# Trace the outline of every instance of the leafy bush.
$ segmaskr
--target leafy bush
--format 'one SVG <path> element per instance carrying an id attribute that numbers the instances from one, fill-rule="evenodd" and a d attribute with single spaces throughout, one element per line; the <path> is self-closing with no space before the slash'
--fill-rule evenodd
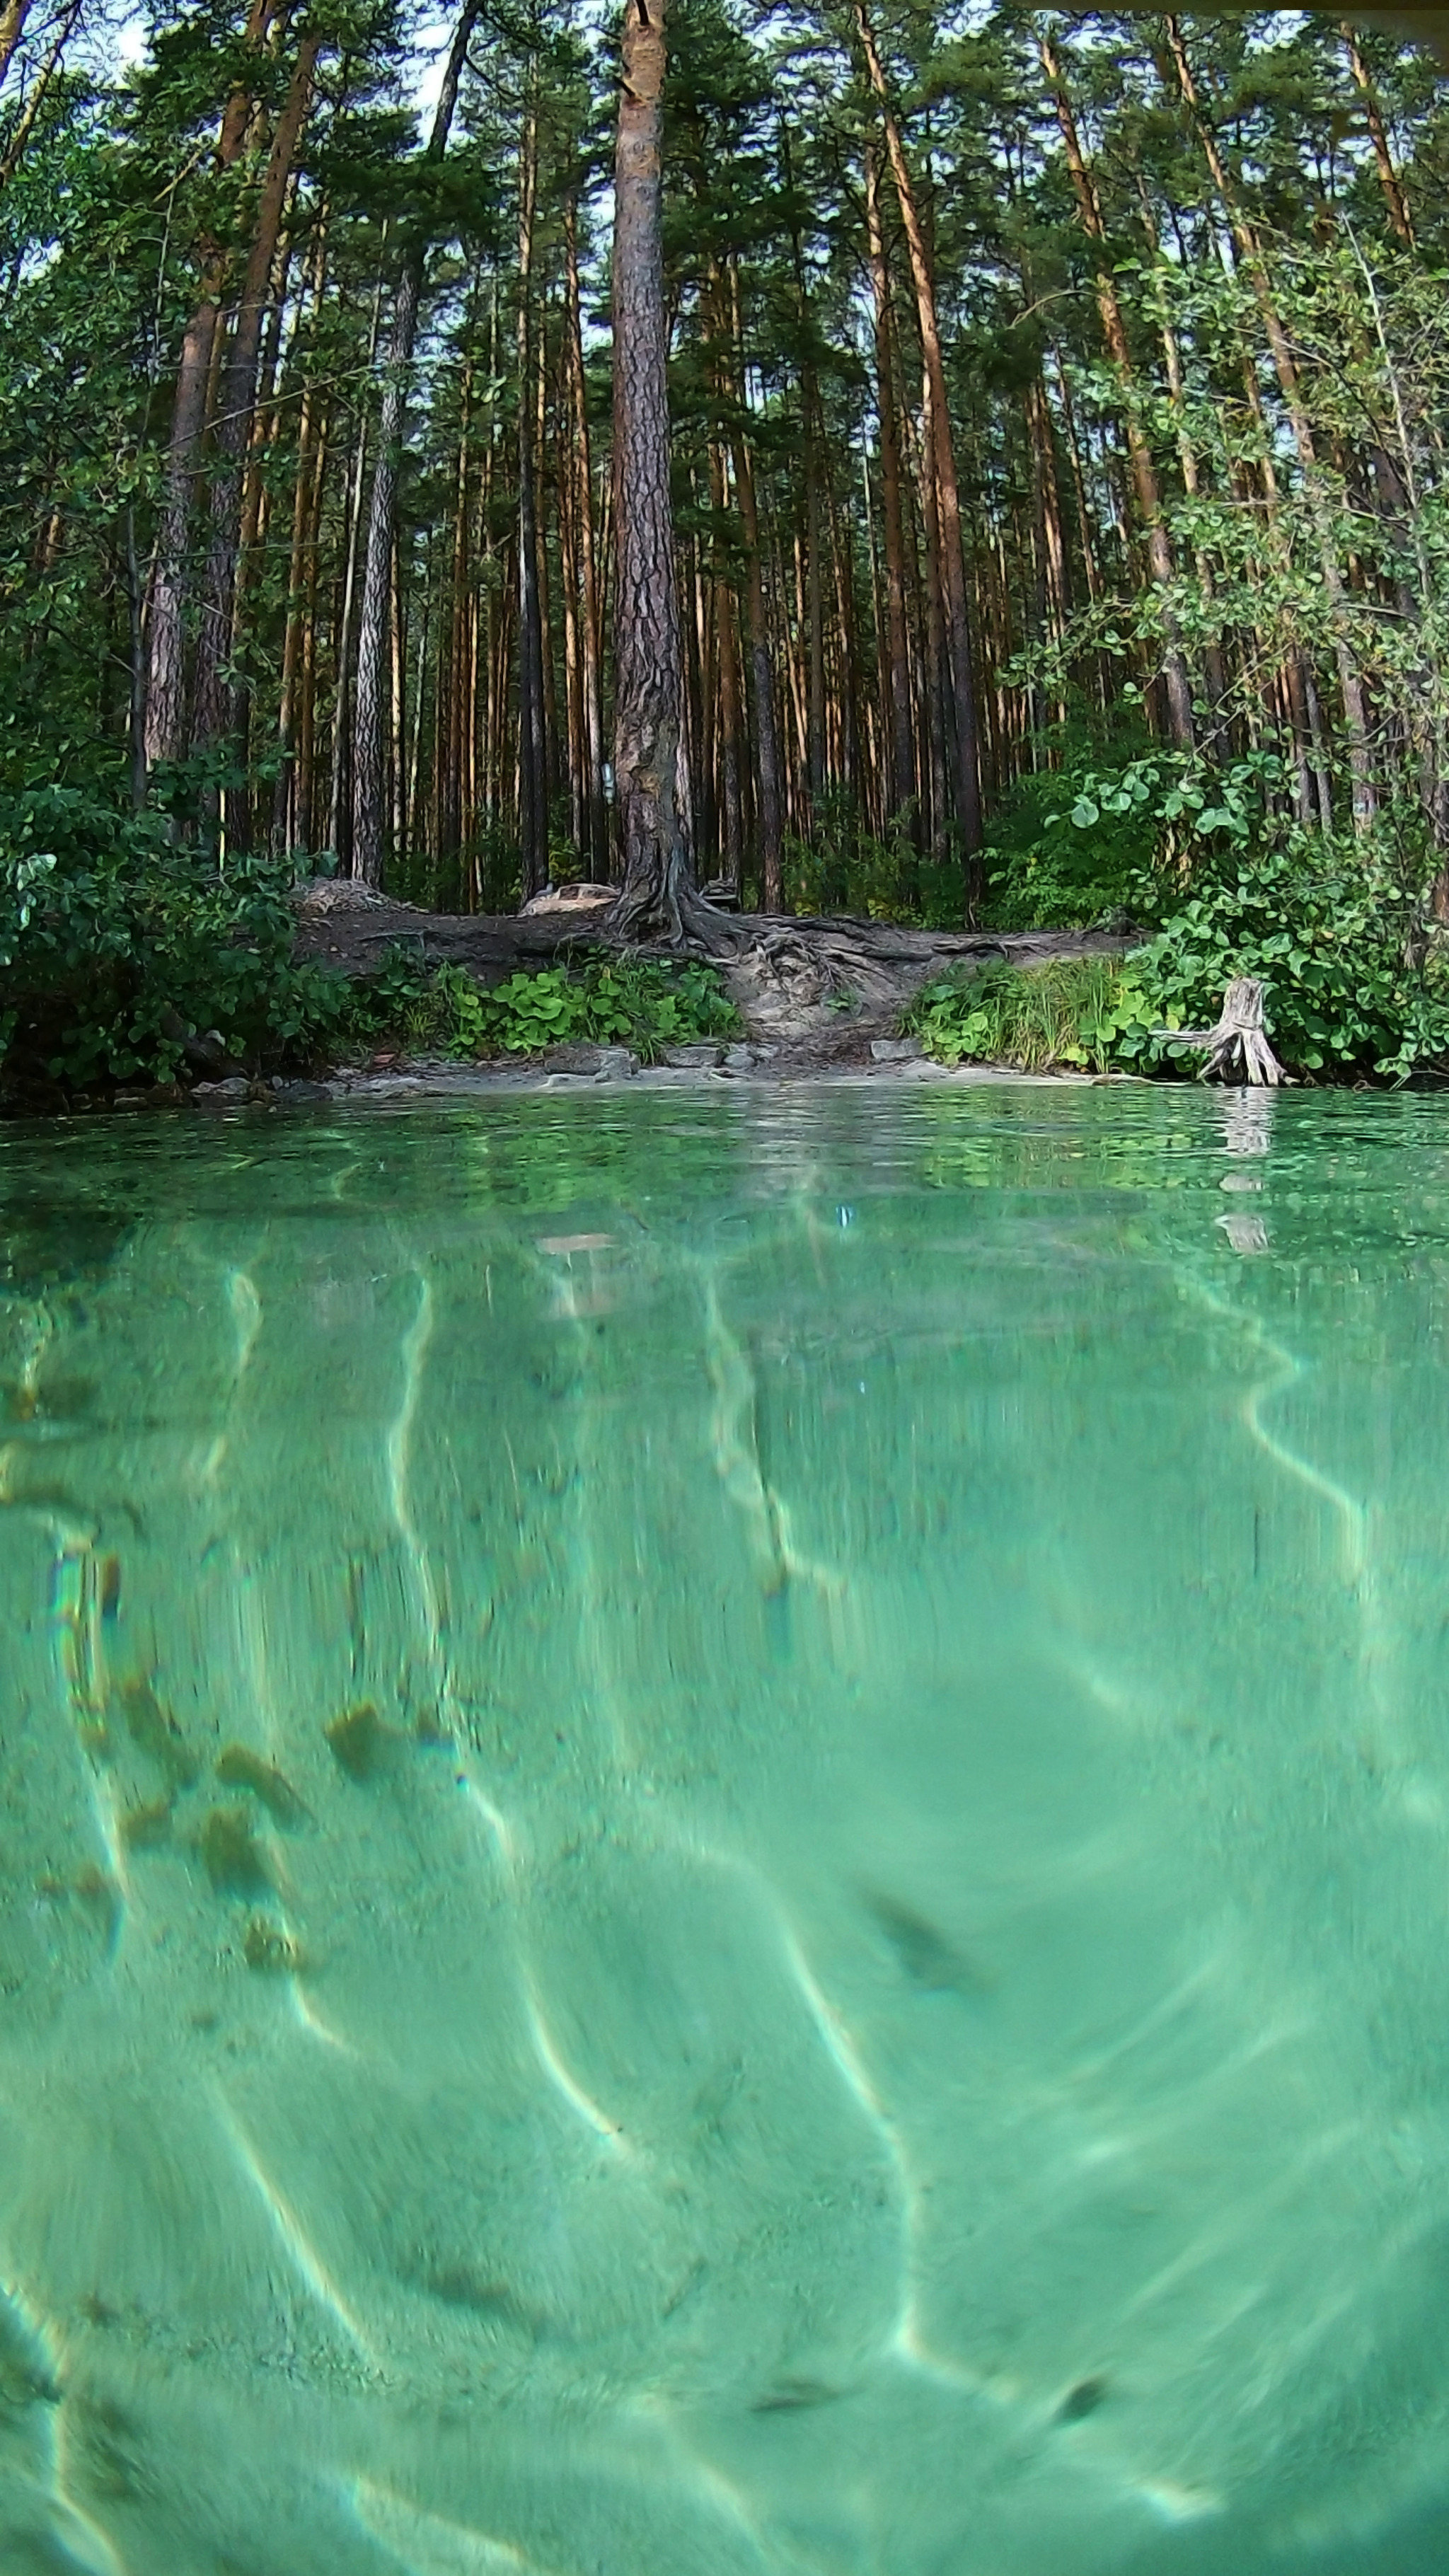
<path id="1" fill-rule="evenodd" d="M 169 838 L 163 817 L 130 815 L 85 788 L 51 785 L 0 798 L 0 962 L 5 969 L 0 1061 L 10 1074 L 41 1075 L 70 1087 L 171 1078 L 182 1061 L 187 1037 L 215 1029 L 227 1054 L 245 1064 L 309 1062 L 333 1044 L 345 1017 L 345 994 L 336 978 L 290 957 L 295 930 L 286 868 L 264 860 L 242 859 L 220 869 L 208 857 Z"/>
<path id="2" fill-rule="evenodd" d="M 736 1035 L 742 1025 L 715 968 L 699 963 L 679 964 L 602 955 L 533 970 L 519 969 L 493 988 L 485 988 L 460 966 L 425 969 L 407 949 L 394 949 L 376 976 L 355 990 L 351 1005 L 353 1030 L 358 1037 L 395 1036 L 414 1051 L 472 1057 L 501 1053 L 536 1053 L 562 1041 L 625 1043 L 649 1061 L 670 1045 Z"/>
<path id="3" fill-rule="evenodd" d="M 0 1067 L 12 1081 L 41 1078 L 73 1091 L 174 1078 L 198 1034 L 217 1033 L 213 1054 L 257 1070 L 316 1064 L 388 1032 L 414 1049 L 465 1056 L 537 1051 L 563 1038 L 623 1042 L 649 1058 L 670 1044 L 737 1033 L 741 1023 L 712 967 L 603 956 L 513 975 L 489 991 L 458 966 L 426 970 L 408 950 L 395 950 L 375 977 L 360 986 L 292 956 L 296 926 L 287 864 L 249 857 L 219 865 L 161 813 L 131 814 L 99 789 L 46 785 L 0 795 Z"/>
<path id="4" fill-rule="evenodd" d="M 1247 857 L 1204 882 L 1151 941 L 1128 958 L 1118 1003 L 1117 1056 L 1126 1063 L 1150 1065 L 1182 1060 L 1183 1050 L 1149 1033 L 1157 1027 L 1205 1027 L 1217 1018 L 1226 984 L 1235 974 L 1257 975 L 1266 985 L 1266 1017 L 1275 1051 L 1291 1072 L 1311 1076 L 1371 1075 L 1400 1082 L 1449 1056 L 1449 978 L 1442 949 L 1427 933 L 1422 897 L 1383 853 L 1361 853 L 1321 839 Z"/>
<path id="5" fill-rule="evenodd" d="M 1060 768 L 1019 781 L 988 838 L 989 922 L 1002 930 L 1085 926 L 1116 915 L 1154 924 L 1179 901 L 1183 886 L 1198 872 L 1261 843 L 1269 826 L 1270 806 L 1283 787 L 1282 763 L 1275 752 L 1254 752 L 1220 769 L 1198 755 L 1135 748 L 1114 760 L 1089 745 L 1063 760 Z"/>
<path id="6" fill-rule="evenodd" d="M 922 989 L 908 1018 L 929 1052 L 948 1064 L 972 1058 L 1041 1070 L 1052 1065 L 1194 1074 L 1202 1058 L 1168 1033 L 1215 1023 L 1228 982 L 1240 973 L 1260 977 L 1266 986 L 1266 1018 L 1274 1049 L 1290 1073 L 1307 1078 L 1371 1077 L 1396 1082 L 1449 1063 L 1449 960 L 1426 931 L 1423 902 L 1386 857 L 1307 840 L 1285 851 L 1250 855 L 1208 877 L 1150 941 L 1118 962 L 1088 958 L 1027 969 L 995 968 L 970 979 L 952 978 Z"/>

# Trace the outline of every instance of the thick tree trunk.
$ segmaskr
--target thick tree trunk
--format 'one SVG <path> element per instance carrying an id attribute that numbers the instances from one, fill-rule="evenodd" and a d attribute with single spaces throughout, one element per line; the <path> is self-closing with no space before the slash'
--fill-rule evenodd
<path id="1" fill-rule="evenodd" d="M 613 295 L 614 358 L 615 654 L 615 784 L 624 877 L 614 917 L 632 935 L 683 939 L 705 910 L 695 892 L 676 796 L 682 712 L 682 660 L 673 551 L 665 309 L 662 252 L 662 104 L 665 69 L 665 0 L 625 0 L 616 165 Z"/>
<path id="2" fill-rule="evenodd" d="M 887 813 L 897 816 L 915 801 L 915 771 L 909 666 L 906 633 L 906 584 L 890 288 L 880 207 L 876 153 L 867 145 L 865 160 L 867 233 L 873 295 L 879 449 L 883 516 L 885 621 L 889 686 L 888 770 Z"/>
<path id="3" fill-rule="evenodd" d="M 4 81 L 11 61 L 23 35 L 32 0 L 7 0 L 7 5 L 0 9 L 0 84 Z"/>
<path id="4" fill-rule="evenodd" d="M 250 438 L 263 322 L 289 182 L 309 107 L 322 34 L 309 28 L 301 37 L 284 107 L 277 123 L 259 196 L 255 229 L 241 294 L 220 379 L 215 435 L 218 462 L 211 486 L 211 530 L 204 615 L 198 639 L 192 739 L 200 747 L 220 741 L 232 712 L 225 668 L 232 644 L 232 612 L 240 536 L 241 464 Z"/>
<path id="5" fill-rule="evenodd" d="M 225 262 L 222 250 L 213 242 L 204 248 L 200 294 L 184 335 L 176 382 L 148 622 L 145 751 L 148 766 L 178 757 L 185 742 L 185 617 L 187 533 L 211 379 Z M 239 84 L 228 98 L 217 140 L 215 167 L 223 172 L 236 162 L 244 146 L 254 106 L 249 88 Z M 272 16 L 273 0 L 253 0 L 242 39 L 248 52 L 261 48 Z"/>

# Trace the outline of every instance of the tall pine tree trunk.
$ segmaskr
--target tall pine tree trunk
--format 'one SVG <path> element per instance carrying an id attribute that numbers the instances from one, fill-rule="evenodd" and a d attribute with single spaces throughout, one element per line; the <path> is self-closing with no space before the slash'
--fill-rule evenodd
<path id="1" fill-rule="evenodd" d="M 1171 14 L 1164 19 L 1182 96 L 1254 291 L 1298 455 L 1305 495 L 1317 538 L 1320 567 L 1328 605 L 1348 745 L 1353 825 L 1362 834 L 1372 821 L 1377 806 L 1366 695 L 1351 636 L 1346 585 L 1313 434 L 1304 405 L 1296 360 L 1275 301 L 1263 248 L 1230 179 L 1214 135 L 1202 112 L 1180 20 Z"/>
<path id="2" fill-rule="evenodd" d="M 32 0 L 6 0 L 6 5 L 0 9 L 0 84 L 4 81 L 11 61 L 23 35 Z"/>
<path id="3" fill-rule="evenodd" d="M 225 668 L 232 644 L 232 612 L 240 536 L 242 464 L 250 438 L 263 324 L 288 185 L 310 102 L 322 33 L 310 28 L 301 37 L 284 106 L 277 124 L 259 195 L 255 228 L 229 345 L 220 373 L 215 438 L 217 459 L 211 486 L 211 531 L 204 612 L 198 639 L 192 738 L 199 747 L 217 743 L 226 731 L 231 711 Z"/>
<path id="4" fill-rule="evenodd" d="M 747 438 L 737 423 L 732 434 L 732 459 L 746 552 L 746 602 L 755 729 L 755 809 L 762 910 L 778 913 L 783 907 L 781 767 L 761 534 L 752 462 Z M 732 388 L 739 413 L 744 407 L 742 327 L 738 271 L 731 269 L 731 341 L 740 382 Z"/>
<path id="5" fill-rule="evenodd" d="M 885 619 L 889 690 L 888 775 L 887 812 L 894 817 L 915 801 L 915 773 L 910 683 L 906 630 L 906 585 L 890 287 L 879 201 L 879 182 L 875 152 L 867 145 L 865 166 L 868 251 L 873 295 L 878 428 L 883 524 Z"/>
<path id="6" fill-rule="evenodd" d="M 1341 27 L 1352 75 L 1363 97 L 1365 118 L 1374 151 L 1377 169 L 1393 230 L 1404 247 L 1412 250 L 1415 238 L 1408 204 L 1399 173 L 1394 163 L 1375 88 L 1351 24 L 1344 22 Z"/>
<path id="7" fill-rule="evenodd" d="M 624 878 L 614 917 L 632 934 L 682 939 L 704 909 L 696 895 L 676 799 L 682 714 L 682 661 L 673 547 L 662 230 L 662 106 L 665 69 L 665 0 L 625 0 L 617 139 L 613 284 L 615 585 L 615 782 Z"/>
<path id="8" fill-rule="evenodd" d="M 548 877 L 548 798 L 545 675 L 537 513 L 537 483 L 533 324 L 530 299 L 535 228 L 538 155 L 538 123 L 536 101 L 527 114 L 520 149 L 519 188 L 519 302 L 517 322 L 517 405 L 519 644 L 519 823 L 521 889 L 525 900 L 541 889 Z"/>
<path id="9" fill-rule="evenodd" d="M 604 778 L 600 616 L 593 519 L 593 488 L 583 354 L 575 201 L 570 197 L 565 207 L 567 369 L 573 413 L 575 474 L 575 531 L 580 580 L 580 642 L 586 770 L 583 802 L 589 874 L 608 873 L 609 853 Z"/>
<path id="10" fill-rule="evenodd" d="M 203 245 L 201 290 L 184 334 L 174 396 L 148 622 L 145 751 L 148 766 L 178 757 L 185 742 L 185 620 L 188 526 L 204 428 L 226 263 L 223 249 L 213 241 Z M 232 167 L 242 152 L 254 106 L 249 87 L 239 83 L 229 96 L 221 121 L 213 166 L 221 173 Z M 252 0 L 243 36 L 244 49 L 256 52 L 265 40 L 275 0 Z"/>

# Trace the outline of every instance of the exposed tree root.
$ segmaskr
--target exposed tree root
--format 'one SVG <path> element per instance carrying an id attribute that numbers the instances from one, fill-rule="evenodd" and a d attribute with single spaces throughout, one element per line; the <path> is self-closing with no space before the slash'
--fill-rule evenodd
<path id="1" fill-rule="evenodd" d="M 1120 954 L 1127 943 L 1121 936 L 1063 931 L 1022 934 L 938 933 L 848 917 L 725 913 L 688 889 L 660 917 L 636 907 L 627 917 L 612 889 L 589 889 L 590 900 L 550 898 L 544 907 L 515 916 L 446 916 L 378 899 L 352 901 L 328 888 L 302 900 L 298 950 L 353 976 L 371 972 L 391 944 L 414 945 L 428 963 L 460 963 L 491 984 L 518 967 L 587 948 L 706 958 L 718 965 L 752 1037 L 787 1044 L 853 1029 L 861 1038 L 889 1028 L 923 982 L 948 970 L 1006 962 L 1025 966 L 1055 958 Z"/>

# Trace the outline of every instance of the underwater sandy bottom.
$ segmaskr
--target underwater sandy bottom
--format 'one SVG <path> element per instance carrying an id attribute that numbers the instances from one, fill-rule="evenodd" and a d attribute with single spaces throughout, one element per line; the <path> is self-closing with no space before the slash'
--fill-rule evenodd
<path id="1" fill-rule="evenodd" d="M 1449 1375 L 1449 1113 L 1436 1103 L 977 1088 L 967 1092 L 549 1098 L 0 1134 L 0 2569 L 13 2576 L 1091 2576 L 1440 2571 L 1449 2559 Z"/>

